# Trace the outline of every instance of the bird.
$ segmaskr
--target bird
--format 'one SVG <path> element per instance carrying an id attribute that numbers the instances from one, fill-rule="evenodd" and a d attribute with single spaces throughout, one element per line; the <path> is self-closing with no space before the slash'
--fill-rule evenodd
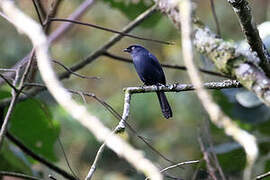
<path id="1" fill-rule="evenodd" d="M 157 58 L 147 50 L 147 49 L 140 45 L 131 45 L 123 51 L 126 52 L 130 54 L 132 58 L 135 69 L 139 77 L 144 84 L 145 85 L 166 85 L 166 80 L 165 75 L 161 66 Z M 171 118 L 173 114 L 171 108 L 164 92 L 158 91 L 160 92 L 156 92 L 157 94 L 161 109 L 164 117 L 167 119 Z"/>

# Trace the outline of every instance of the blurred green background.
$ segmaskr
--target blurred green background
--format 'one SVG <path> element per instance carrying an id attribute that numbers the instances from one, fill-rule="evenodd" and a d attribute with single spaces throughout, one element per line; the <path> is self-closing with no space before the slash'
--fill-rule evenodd
<path id="1" fill-rule="evenodd" d="M 58 140 L 61 139 L 62 144 L 72 168 L 81 180 L 85 177 L 101 144 L 92 135 L 57 104 L 46 91 L 33 98 L 17 104 L 8 130 L 35 152 L 68 171 L 69 170 Z M 132 96 L 131 111 L 128 121 L 136 130 L 139 134 L 147 139 L 149 143 L 164 155 L 175 162 L 202 159 L 202 155 L 198 140 L 201 130 L 207 123 L 208 117 L 197 98 L 195 92 L 182 92 L 178 93 L 166 93 L 174 114 L 172 119 L 167 120 L 163 118 L 155 93 L 147 94 L 137 94 Z M 123 88 L 142 85 L 136 73 L 132 64 L 121 62 L 102 56 L 82 69 L 78 73 L 89 76 L 97 76 L 101 79 L 83 79 L 73 76 L 63 82 L 66 88 L 94 93 L 113 107 L 118 113 L 122 114 L 124 98 Z M 234 97 L 244 92 L 244 90 L 233 89 L 224 91 L 211 91 L 216 101 L 223 109 L 229 115 L 243 128 L 256 135 L 260 144 L 261 153 L 253 173 L 254 177 L 270 169 L 269 152 L 269 109 L 262 104 L 246 107 Z M 173 46 L 165 45 L 128 38 L 124 38 L 111 48 L 108 51 L 119 56 L 128 57 L 122 50 L 132 44 L 141 44 L 155 54 L 161 63 L 183 65 L 180 43 L 180 35 L 166 15 L 156 12 L 155 14 L 133 30 L 131 34 L 154 39 L 175 42 Z M 61 39 L 51 45 L 51 51 L 52 57 L 69 67 L 85 58 L 105 43 L 114 34 L 75 24 Z M 152 5 L 152 1 L 142 0 L 125 1 L 121 0 L 99 0 L 88 10 L 80 20 L 121 31 L 120 30 L 142 12 Z M 242 149 L 220 130 L 210 123 L 210 127 L 214 149 L 217 154 L 222 168 L 229 179 L 240 179 L 245 162 L 245 155 Z M 32 48 L 30 41 L 24 35 L 18 34 L 15 28 L 4 19 L 0 17 L 0 68 L 9 68 L 26 55 Z M 63 178 L 23 153 L 7 140 L 4 147 L 0 153 L 0 170 L 15 171 L 47 178 L 48 173 L 59 179 Z M 126 162 L 111 151 L 106 149 L 99 163 L 93 179 L 111 180 L 144 179 L 143 175 L 139 173 Z M 244 38 L 234 12 L 226 1 L 214 1 L 218 18 L 220 23 L 221 35 L 225 40 L 238 42 Z M 135 147 L 142 150 L 147 158 L 151 159 L 160 169 L 171 164 L 155 153 L 139 139 L 128 131 L 122 136 Z M 88 111 L 98 117 L 108 128 L 113 129 L 119 122 L 102 106 L 93 99 L 86 96 Z M 197 171 L 197 179 L 205 179 L 205 162 L 198 165 L 191 165 L 169 171 L 171 175 L 185 179 L 191 179 Z M 209 0 L 196 0 L 196 15 L 215 32 L 216 28 L 212 14 Z M 269 19 L 268 6 L 267 0 L 254 1 L 250 2 L 256 22 L 259 24 Z M 55 17 L 66 18 L 84 1 L 81 0 L 63 0 Z M 170 69 L 164 69 L 168 84 L 177 83 L 190 83 L 185 71 Z M 38 20 L 31 0 L 21 0 L 16 3 L 29 15 Z M 194 52 L 199 67 L 215 71 L 213 65 L 205 58 Z M 0 88 L 0 99 L 10 96 L 10 89 L 7 85 Z M 218 81 L 224 78 L 202 74 L 205 81 Z M 59 26 L 60 22 L 53 22 L 52 31 Z M 55 65 L 55 71 L 60 72 L 65 71 L 59 66 Z M 83 103 L 80 96 L 73 95 L 77 101 Z M 241 102 L 250 100 L 250 95 L 246 95 Z M 40 81 L 39 74 L 36 81 Z M 49 0 L 43 2 L 50 4 Z"/>

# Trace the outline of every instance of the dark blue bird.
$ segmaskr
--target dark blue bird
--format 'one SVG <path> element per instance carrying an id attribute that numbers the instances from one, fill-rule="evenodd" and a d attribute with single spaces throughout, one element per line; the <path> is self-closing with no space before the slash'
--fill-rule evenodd
<path id="1" fill-rule="evenodd" d="M 124 48 L 124 52 L 126 52 L 130 53 L 131 57 L 132 57 L 135 68 L 140 78 L 146 86 L 147 85 L 165 85 L 166 81 L 164 73 L 161 66 L 156 57 L 143 47 L 139 45 L 132 45 L 125 49 Z M 164 92 L 157 92 L 157 94 L 161 108 L 163 114 L 165 118 L 169 118 L 172 117 L 172 112 L 169 104 Z"/>

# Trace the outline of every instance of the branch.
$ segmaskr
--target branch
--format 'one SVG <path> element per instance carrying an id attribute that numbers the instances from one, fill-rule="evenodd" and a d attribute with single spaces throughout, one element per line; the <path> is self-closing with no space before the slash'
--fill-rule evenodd
<path id="1" fill-rule="evenodd" d="M 126 33 L 125 33 L 111 29 L 100 26 L 94 24 L 86 23 L 78 21 L 66 19 L 60 18 L 52 18 L 50 19 L 49 20 L 49 21 L 64 22 L 70 22 L 76 24 L 87 26 L 102 30 L 109 32 L 110 32 L 122 35 L 122 36 L 126 36 L 132 38 L 141 40 L 150 41 L 163 44 L 170 45 L 174 45 L 174 43 L 162 41 L 153 39 L 145 38 L 133 35 Z"/>
<path id="2" fill-rule="evenodd" d="M 131 98 L 132 94 L 139 93 L 145 93 L 161 91 L 166 92 L 178 92 L 194 90 L 196 88 L 191 84 L 172 84 L 174 85 L 169 85 L 163 86 L 165 85 L 159 86 L 154 86 L 156 85 L 151 86 L 135 87 L 129 87 L 125 89 L 124 88 L 125 93 L 123 113 L 122 118 L 120 122 L 119 131 L 120 131 L 124 130 L 125 126 L 127 120 L 129 115 Z M 241 86 L 240 83 L 234 80 L 223 80 L 225 81 L 217 82 L 212 82 L 206 83 L 205 82 L 204 87 L 208 89 L 214 89 L 233 88 L 237 88 Z"/>
<path id="3" fill-rule="evenodd" d="M 251 48 L 252 51 L 256 52 L 258 56 L 260 59 L 260 66 L 269 76 L 270 72 L 269 65 L 270 60 L 270 56 L 261 39 L 257 28 L 251 13 L 251 9 L 247 1 L 245 0 L 227 0 L 232 6 L 234 11 L 238 16 L 241 27 Z"/>
<path id="4" fill-rule="evenodd" d="M 169 170 L 172 169 L 186 165 L 188 165 L 200 163 L 200 161 L 198 160 L 190 160 L 192 161 L 187 161 L 178 163 L 167 167 L 162 169 L 162 170 L 159 171 L 162 173 L 164 173 Z M 148 176 L 145 180 L 149 180 Z"/>
<path id="5" fill-rule="evenodd" d="M 203 153 L 203 157 L 206 163 L 207 169 L 209 173 L 213 180 L 217 180 L 216 173 L 215 174 L 215 169 L 212 165 L 211 161 L 210 160 L 210 156 L 206 150 L 202 140 L 200 136 L 199 135 L 198 140 L 199 144 L 202 152 Z"/>
<path id="6" fill-rule="evenodd" d="M 71 74 L 73 74 L 75 76 L 85 79 L 93 79 L 97 80 L 101 78 L 98 77 L 92 76 L 91 77 L 89 76 L 85 76 L 78 73 L 74 72 L 69 68 L 60 62 L 55 60 L 52 60 L 52 62 L 59 65 L 65 69 L 65 70 Z"/>
<path id="7" fill-rule="evenodd" d="M 9 81 L 4 75 L 0 74 L 0 76 L 12 89 L 16 92 L 20 91 L 10 82 Z"/>
<path id="8" fill-rule="evenodd" d="M 162 177 L 157 168 L 137 150 L 136 150 L 118 136 L 112 134 L 108 137 L 110 130 L 103 125 L 96 117 L 91 115 L 84 106 L 78 104 L 74 101 L 72 99 L 68 92 L 65 90 L 56 77 L 49 60 L 50 58 L 48 54 L 48 42 L 45 35 L 42 30 L 40 26 L 34 21 L 23 13 L 16 7 L 12 1 L 8 0 L 1 0 L 0 4 L 3 10 L 12 21 L 14 25 L 22 32 L 24 32 L 31 40 L 36 50 L 36 54 L 37 60 L 38 65 L 41 76 L 47 87 L 50 92 L 59 104 L 76 119 L 90 131 L 91 131 L 98 140 L 102 141 L 106 141 L 106 145 L 121 157 L 125 158 L 131 164 L 138 170 L 145 173 L 145 174 L 153 179 L 157 180 L 161 180 Z"/>
<path id="9" fill-rule="evenodd" d="M 43 21 L 41 17 L 41 14 L 39 12 L 38 6 L 36 2 L 36 0 L 32 0 L 32 2 L 34 6 L 36 12 L 38 16 L 39 22 L 42 26 L 43 25 Z"/>
<path id="10" fill-rule="evenodd" d="M 1 126 L 0 133 L 0 150 L 1 150 L 3 143 L 5 135 L 7 131 L 8 123 L 15 106 L 15 104 L 20 93 L 20 89 L 18 92 L 16 89 L 17 88 L 13 89 L 12 90 L 11 92 L 12 98 L 8 108 L 7 112 L 4 118 L 3 122 Z M 15 78 L 12 85 L 14 86 L 12 87 L 15 87 L 17 83 L 19 74 L 20 67 L 19 69 L 17 69 Z"/>
<path id="11" fill-rule="evenodd" d="M 210 0 L 210 4 L 213 17 L 215 22 L 216 28 L 216 32 L 218 36 L 221 36 L 221 31 L 219 22 L 216 12 L 215 7 L 214 0 Z"/>
<path id="12" fill-rule="evenodd" d="M 257 175 L 256 180 L 260 180 L 266 178 L 270 176 L 270 171 L 266 173 L 258 176 Z"/>
<path id="13" fill-rule="evenodd" d="M 37 177 L 26 175 L 21 173 L 11 172 L 4 171 L 0 171 L 0 176 L 6 176 L 15 177 L 23 179 L 34 180 L 42 180 L 42 179 Z"/>
<path id="14" fill-rule="evenodd" d="M 192 161 L 187 161 L 178 163 L 167 167 L 162 169 L 160 172 L 164 172 L 170 170 L 170 169 L 174 169 L 174 168 L 186 165 L 195 164 L 199 163 L 201 161 L 197 160 L 190 160 Z"/>

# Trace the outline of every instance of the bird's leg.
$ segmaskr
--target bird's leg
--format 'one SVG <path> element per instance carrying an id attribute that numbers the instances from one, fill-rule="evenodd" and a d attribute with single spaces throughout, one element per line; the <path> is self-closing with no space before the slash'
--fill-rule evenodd
<path id="1" fill-rule="evenodd" d="M 164 86 L 165 88 L 166 85 L 159 83 L 156 84 L 157 88 L 157 91 L 161 90 L 160 89 L 160 87 Z"/>

